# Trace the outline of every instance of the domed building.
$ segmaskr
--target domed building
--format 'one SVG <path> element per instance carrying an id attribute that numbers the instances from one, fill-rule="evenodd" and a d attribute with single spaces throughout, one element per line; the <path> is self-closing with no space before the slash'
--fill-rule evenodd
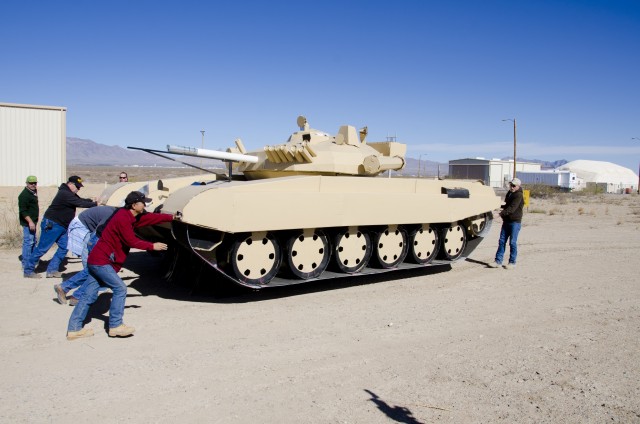
<path id="1" fill-rule="evenodd" d="M 602 188 L 605 193 L 615 193 L 636 192 L 638 189 L 638 176 L 632 170 L 610 162 L 586 160 L 576 160 L 567 163 L 558 168 L 558 170 L 565 170 L 576 174 L 578 180 L 578 184 L 574 190 L 580 190 L 585 188 L 590 185 L 595 185 Z"/>

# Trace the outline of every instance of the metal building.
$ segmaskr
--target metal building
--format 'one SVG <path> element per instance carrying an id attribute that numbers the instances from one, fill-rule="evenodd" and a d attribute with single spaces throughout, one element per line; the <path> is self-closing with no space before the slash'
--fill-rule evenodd
<path id="1" fill-rule="evenodd" d="M 543 185 L 560 188 L 569 191 L 578 190 L 584 187 L 584 182 L 582 179 L 578 178 L 576 174 L 567 170 L 552 170 L 533 172 L 518 172 L 517 177 L 521 180 L 524 185 Z"/>
<path id="2" fill-rule="evenodd" d="M 0 186 L 21 186 L 25 184 L 25 180 L 28 175 L 36 175 L 40 186 L 57 186 L 66 180 L 66 107 L 44 106 L 6 103 L 0 103 Z"/>
<path id="3" fill-rule="evenodd" d="M 458 179 L 466 179 L 479 180 L 484 182 L 484 184 L 495 188 L 503 188 L 513 177 L 513 160 L 507 160 L 493 159 L 489 160 L 482 158 L 468 158 L 449 161 L 449 178 Z M 516 161 L 516 177 L 518 172 L 533 172 L 540 171 L 541 167 L 539 163 L 524 162 Z"/>

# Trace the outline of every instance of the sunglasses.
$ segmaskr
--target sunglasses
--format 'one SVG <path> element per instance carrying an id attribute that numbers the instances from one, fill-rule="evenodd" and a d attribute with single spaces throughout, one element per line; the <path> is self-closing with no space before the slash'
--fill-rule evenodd
<path id="1" fill-rule="evenodd" d="M 35 182 L 30 182 L 28 184 L 32 185 L 36 185 L 39 183 Z"/>
<path id="2" fill-rule="evenodd" d="M 122 179 L 126 179 L 129 177 L 125 176 L 121 176 L 118 178 Z"/>

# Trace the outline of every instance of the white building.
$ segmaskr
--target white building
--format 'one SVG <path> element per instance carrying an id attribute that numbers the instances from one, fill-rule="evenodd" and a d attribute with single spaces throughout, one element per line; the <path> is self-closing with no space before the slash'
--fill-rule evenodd
<path id="1" fill-rule="evenodd" d="M 6 103 L 0 103 L 0 186 L 24 186 L 27 175 L 36 175 L 40 186 L 57 186 L 66 181 L 66 108 L 54 106 L 42 106 Z"/>
<path id="2" fill-rule="evenodd" d="M 638 176 L 630 169 L 609 162 L 585 160 L 577 160 L 568 163 L 558 168 L 560 170 L 567 170 L 576 174 L 578 178 L 584 180 L 584 186 L 580 187 L 576 187 L 576 189 L 582 189 L 589 185 L 594 184 L 601 188 L 608 193 L 621 193 L 634 191 L 638 191 Z"/>
<path id="3" fill-rule="evenodd" d="M 585 183 L 582 179 L 578 178 L 576 174 L 567 170 L 551 170 L 532 172 L 518 172 L 517 177 L 522 181 L 523 185 L 532 185 L 536 184 L 557 187 L 570 191 L 583 188 Z"/>
<path id="4" fill-rule="evenodd" d="M 508 160 L 475 158 L 453 160 L 449 161 L 449 178 L 479 180 L 483 181 L 486 185 L 497 188 L 504 188 L 513 177 L 513 160 Z M 535 172 L 540 171 L 541 167 L 539 163 L 525 162 L 516 161 L 516 175 L 518 176 L 520 172 Z"/>

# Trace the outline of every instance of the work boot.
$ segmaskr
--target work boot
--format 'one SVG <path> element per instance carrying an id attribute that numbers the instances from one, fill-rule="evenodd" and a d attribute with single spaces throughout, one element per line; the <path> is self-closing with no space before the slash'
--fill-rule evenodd
<path id="1" fill-rule="evenodd" d="M 515 269 L 516 265 L 512 263 L 510 263 L 504 266 L 504 268 L 508 270 L 512 270 Z"/>
<path id="2" fill-rule="evenodd" d="M 70 297 L 69 295 L 69 305 L 71 306 L 75 306 L 80 301 L 75 296 L 71 295 Z"/>
<path id="3" fill-rule="evenodd" d="M 108 333 L 109 337 L 125 337 L 129 336 L 133 334 L 136 328 L 127 326 L 124 323 L 119 326 L 114 328 L 109 328 L 109 332 Z"/>
<path id="4" fill-rule="evenodd" d="M 62 277 L 62 273 L 58 271 L 54 272 L 47 272 L 46 277 L 47 278 L 60 278 Z"/>
<path id="5" fill-rule="evenodd" d="M 35 279 L 39 279 L 42 277 L 38 274 L 34 273 L 29 273 L 31 274 L 24 273 L 23 276 L 25 278 Z"/>
<path id="6" fill-rule="evenodd" d="M 498 268 L 502 265 L 496 262 L 492 262 L 488 264 L 488 267 L 491 268 Z"/>
<path id="7" fill-rule="evenodd" d="M 61 285 L 57 284 L 53 286 L 55 292 L 57 296 L 57 299 L 60 304 L 65 304 L 67 303 L 66 294 L 62 288 Z"/>
<path id="8" fill-rule="evenodd" d="M 86 327 L 78 331 L 68 331 L 67 334 L 67 340 L 73 340 L 81 338 L 90 337 L 94 335 L 93 329 L 89 327 L 89 328 Z"/>

